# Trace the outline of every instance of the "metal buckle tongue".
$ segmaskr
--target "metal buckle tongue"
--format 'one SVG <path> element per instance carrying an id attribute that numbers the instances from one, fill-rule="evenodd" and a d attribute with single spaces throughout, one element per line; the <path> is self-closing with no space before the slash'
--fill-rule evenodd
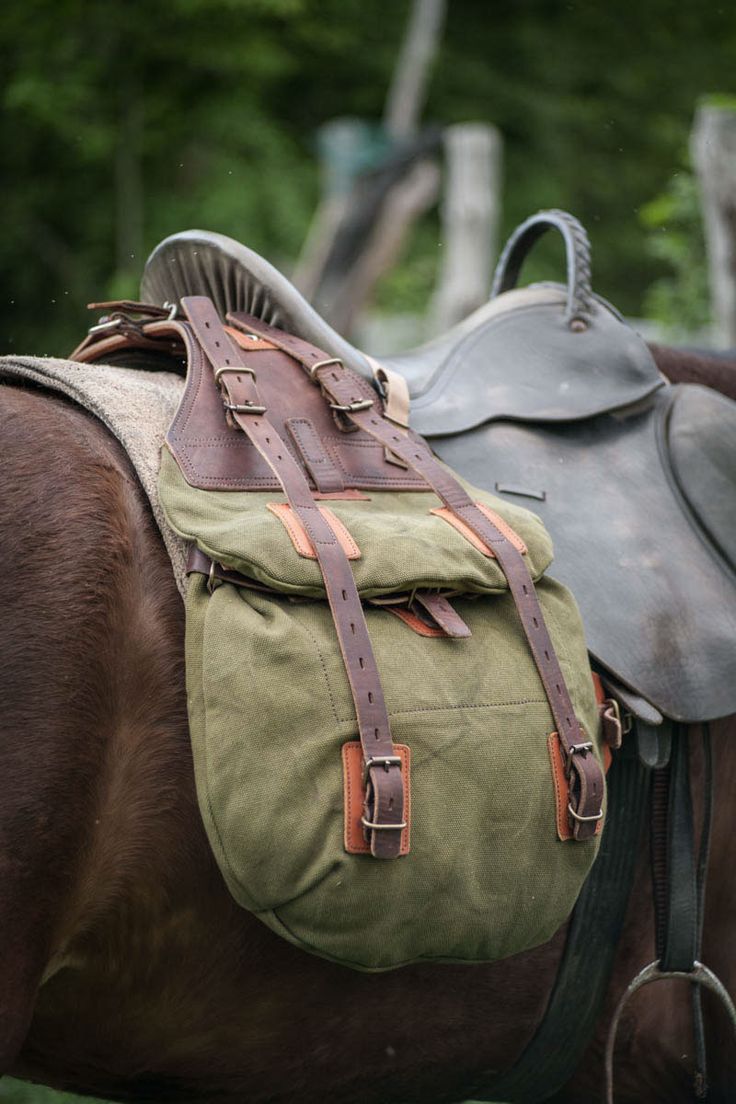
<path id="1" fill-rule="evenodd" d="M 363 782 L 366 783 L 370 769 L 375 766 L 383 766 L 385 771 L 388 772 L 391 766 L 397 766 L 401 769 L 402 763 L 401 757 L 397 755 L 388 755 L 386 756 L 372 756 L 364 761 L 363 770 Z"/>
<path id="2" fill-rule="evenodd" d="M 366 783 L 370 769 L 376 766 L 382 766 L 387 773 L 393 765 L 402 768 L 402 758 L 397 755 L 387 755 L 385 756 L 372 756 L 364 761 L 363 774 L 364 785 Z M 366 830 L 402 830 L 407 827 L 408 822 L 404 821 L 393 823 L 378 823 L 368 820 L 364 814 L 361 818 L 361 823 Z"/>

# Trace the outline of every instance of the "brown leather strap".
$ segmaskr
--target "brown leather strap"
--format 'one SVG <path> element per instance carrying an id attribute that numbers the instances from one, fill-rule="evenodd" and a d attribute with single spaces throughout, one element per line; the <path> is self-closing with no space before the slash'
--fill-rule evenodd
<path id="1" fill-rule="evenodd" d="M 458 639 L 465 639 L 471 636 L 471 631 L 465 622 L 454 609 L 448 599 L 442 595 L 427 591 L 417 590 L 414 594 L 414 601 L 422 607 L 443 631 L 447 637 Z"/>
<path id="2" fill-rule="evenodd" d="M 333 493 L 344 490 L 344 481 L 339 471 L 324 447 L 313 424 L 307 417 L 288 418 L 285 424 L 307 469 L 312 477 L 319 493 Z"/>
<path id="3" fill-rule="evenodd" d="M 523 629 L 534 659 L 566 757 L 570 789 L 570 812 L 574 837 L 580 840 L 591 838 L 601 816 L 604 787 L 603 773 L 578 722 L 527 566 L 522 555 L 503 532 L 479 509 L 455 477 L 435 459 L 426 443 L 417 435 L 387 421 L 378 408 L 378 401 L 367 407 L 361 381 L 339 361 L 297 337 L 284 333 L 248 315 L 238 314 L 230 316 L 235 324 L 267 338 L 293 356 L 322 389 L 334 409 L 378 440 L 423 477 L 448 508 L 468 526 L 494 553 L 506 577 Z"/>
<path id="4" fill-rule="evenodd" d="M 299 515 L 315 549 L 353 698 L 368 779 L 365 822 L 373 856 L 390 859 L 399 855 L 404 819 L 404 798 L 400 766 L 392 741 L 389 720 L 380 679 L 360 599 L 348 559 L 329 524 L 314 501 L 306 477 L 269 420 L 258 393 L 255 374 L 245 362 L 240 350 L 227 334 L 210 300 L 205 297 L 184 297 L 181 302 L 196 337 L 211 364 L 225 400 L 226 409 L 273 470 L 292 509 Z"/>

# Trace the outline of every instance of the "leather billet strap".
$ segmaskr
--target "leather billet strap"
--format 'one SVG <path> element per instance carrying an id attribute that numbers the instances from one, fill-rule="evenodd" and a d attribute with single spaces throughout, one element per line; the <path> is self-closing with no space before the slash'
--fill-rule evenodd
<path id="1" fill-rule="evenodd" d="M 258 392 L 255 373 L 226 332 L 209 298 L 196 296 L 181 301 L 195 336 L 213 368 L 228 411 L 274 472 L 293 511 L 297 514 L 309 536 L 317 555 L 355 707 L 359 734 L 366 765 L 367 794 L 365 823 L 373 857 L 392 858 L 399 854 L 404 823 L 404 797 L 400 761 L 394 749 L 386 704 L 361 602 L 347 555 L 315 501 L 304 473 L 270 422 Z"/>
<path id="2" fill-rule="evenodd" d="M 422 438 L 384 419 L 376 403 L 366 406 L 363 389 L 357 384 L 355 375 L 341 363 L 303 340 L 282 332 L 249 315 L 237 313 L 227 317 L 237 326 L 264 337 L 293 356 L 321 388 L 333 407 L 344 416 L 383 444 L 396 456 L 424 478 L 448 509 L 469 527 L 495 555 L 504 573 L 543 686 L 566 757 L 570 794 L 569 812 L 575 840 L 591 839 L 602 814 L 604 776 L 576 716 L 527 566 L 521 553 L 508 538 L 476 505 L 455 477 L 439 464 Z"/>
<path id="3" fill-rule="evenodd" d="M 409 428 L 410 399 L 409 388 L 403 376 L 393 370 L 387 368 L 366 354 L 366 358 L 371 368 L 374 377 L 383 395 L 384 401 L 384 415 L 392 422 L 404 428 Z"/>

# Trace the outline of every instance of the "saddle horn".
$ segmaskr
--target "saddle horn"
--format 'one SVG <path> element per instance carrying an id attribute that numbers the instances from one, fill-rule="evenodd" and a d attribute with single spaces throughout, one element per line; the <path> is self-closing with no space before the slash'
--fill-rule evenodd
<path id="1" fill-rule="evenodd" d="M 535 243 L 551 228 L 560 233 L 565 243 L 567 267 L 567 300 L 565 320 L 572 332 L 587 330 L 593 296 L 591 282 L 591 252 L 589 239 L 583 226 L 573 215 L 561 210 L 552 209 L 541 211 L 530 217 L 517 227 L 508 240 L 499 259 L 494 276 L 491 298 L 516 287 L 522 266 Z"/>

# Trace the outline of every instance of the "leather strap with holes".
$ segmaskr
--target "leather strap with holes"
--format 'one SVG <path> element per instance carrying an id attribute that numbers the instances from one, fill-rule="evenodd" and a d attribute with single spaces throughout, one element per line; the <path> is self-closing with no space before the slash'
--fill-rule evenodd
<path id="1" fill-rule="evenodd" d="M 247 365 L 239 348 L 228 336 L 209 298 L 196 296 L 183 298 L 181 302 L 197 339 L 214 370 L 228 412 L 273 470 L 293 511 L 299 516 L 316 552 L 354 702 L 367 773 L 365 824 L 372 853 L 377 858 L 394 858 L 400 853 L 401 836 L 404 826 L 404 796 L 400 761 L 393 746 L 387 709 L 360 598 L 347 556 L 314 499 L 304 473 L 272 426 L 258 394 L 255 372 Z"/>
<path id="2" fill-rule="evenodd" d="M 411 468 L 423 476 L 448 509 L 471 529 L 482 542 L 493 551 L 504 573 L 543 686 L 566 757 L 570 789 L 569 812 L 574 839 L 591 839 L 602 814 L 604 776 L 575 714 L 562 672 L 551 640 L 528 568 L 521 553 L 508 538 L 476 505 L 455 477 L 436 461 L 425 441 L 415 433 L 385 419 L 376 403 L 367 406 L 362 381 L 339 361 L 299 338 L 282 332 L 247 314 L 235 313 L 227 317 L 236 325 L 266 338 L 293 356 L 322 390 L 334 409 L 382 443 Z"/>

